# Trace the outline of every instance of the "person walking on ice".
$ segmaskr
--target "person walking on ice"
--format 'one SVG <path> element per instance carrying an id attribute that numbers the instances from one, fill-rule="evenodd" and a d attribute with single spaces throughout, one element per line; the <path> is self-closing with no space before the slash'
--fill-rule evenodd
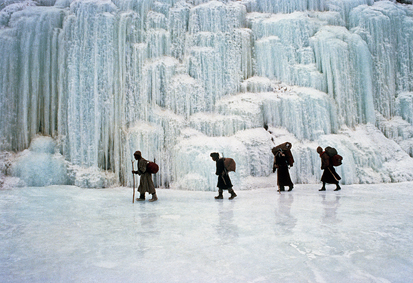
<path id="1" fill-rule="evenodd" d="M 140 183 L 138 189 L 138 191 L 140 194 L 139 198 L 135 199 L 138 201 L 145 201 L 145 193 L 147 192 L 152 195 L 152 199 L 148 200 L 151 202 L 159 200 L 158 199 L 156 193 L 155 187 L 153 182 L 152 177 L 150 172 L 148 172 L 147 167 L 148 161 L 143 158 L 140 151 L 136 151 L 134 154 L 134 158 L 139 161 L 138 162 L 138 170 L 136 171 L 132 171 L 133 174 L 137 174 L 140 175 Z"/>
<path id="2" fill-rule="evenodd" d="M 233 199 L 237 196 L 236 194 L 232 188 L 233 186 L 229 177 L 227 168 L 225 166 L 224 162 L 225 158 L 219 158 L 219 153 L 215 152 L 214 152 L 210 154 L 212 160 L 216 162 L 216 175 L 218 175 L 218 181 L 217 185 L 218 189 L 218 196 L 215 197 L 215 199 L 223 199 L 223 190 L 228 190 L 228 192 L 232 195 L 228 198 L 231 200 Z M 235 162 L 234 165 L 235 167 Z"/>
<path id="3" fill-rule="evenodd" d="M 321 169 L 324 170 L 321 180 L 323 184 L 321 189 L 318 191 L 326 191 L 326 186 L 325 188 L 326 183 L 331 184 L 335 184 L 337 188 L 333 191 L 337 191 L 341 190 L 339 183 L 339 181 L 341 178 L 337 173 L 334 167 L 341 165 L 342 156 L 338 155 L 336 150 L 330 147 L 326 147 L 325 151 L 319 146 L 317 149 L 317 153 L 319 153 L 321 160 Z M 335 152 L 328 154 L 330 149 Z"/>
<path id="4" fill-rule="evenodd" d="M 277 184 L 279 192 L 285 191 L 285 186 L 288 186 L 290 191 L 293 189 L 294 185 L 291 179 L 289 172 L 289 167 L 293 167 L 294 160 L 293 156 L 291 152 L 292 145 L 289 141 L 279 145 L 273 148 L 272 151 L 274 155 L 273 173 L 277 170 Z"/>

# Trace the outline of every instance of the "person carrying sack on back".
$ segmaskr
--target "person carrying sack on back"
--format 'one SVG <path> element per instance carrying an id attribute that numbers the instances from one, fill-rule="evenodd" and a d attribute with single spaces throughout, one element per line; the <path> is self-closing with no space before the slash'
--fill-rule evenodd
<path id="1" fill-rule="evenodd" d="M 135 199 L 138 201 L 145 201 L 145 193 L 147 192 L 152 195 L 152 199 L 148 200 L 151 202 L 156 201 L 158 200 L 155 189 L 151 174 L 147 171 L 147 167 L 148 161 L 143 158 L 140 151 L 136 151 L 134 154 L 134 158 L 139 161 L 138 162 L 138 170 L 136 171 L 132 171 L 133 174 L 137 174 L 140 175 L 140 183 L 138 189 L 138 191 L 140 194 L 139 198 Z"/>
<path id="2" fill-rule="evenodd" d="M 288 158 L 286 154 L 282 149 L 278 149 L 274 157 L 274 161 L 273 172 L 275 172 L 277 168 L 278 169 L 277 174 L 277 184 L 279 188 L 279 191 L 285 191 L 285 186 L 286 186 L 290 187 L 288 191 L 292 191 L 292 190 L 294 186 L 291 180 L 291 178 L 289 172 L 289 166 L 293 166 L 288 163 Z"/>
<path id="3" fill-rule="evenodd" d="M 228 190 L 228 192 L 232 195 L 228 198 L 231 200 L 235 198 L 237 196 L 232 188 L 233 186 L 229 177 L 228 172 L 225 167 L 224 162 L 224 158 L 219 158 L 219 153 L 215 152 L 214 152 L 209 155 L 211 156 L 212 160 L 216 162 L 216 175 L 218 175 L 218 181 L 217 185 L 218 189 L 218 196 L 215 197 L 215 199 L 223 199 L 223 190 Z"/>
<path id="4" fill-rule="evenodd" d="M 321 189 L 318 191 L 326 191 L 325 187 L 326 183 L 331 184 L 335 184 L 337 188 L 333 191 L 338 191 L 342 189 L 339 185 L 339 181 L 341 178 L 337 173 L 331 161 L 331 159 L 330 155 L 319 146 L 318 148 L 317 146 L 317 153 L 319 153 L 321 160 L 321 169 L 324 170 L 321 180 L 323 184 Z"/>
<path id="5" fill-rule="evenodd" d="M 291 179 L 289 172 L 289 167 L 293 167 L 294 159 L 291 152 L 292 144 L 288 142 L 276 146 L 271 150 L 274 155 L 273 173 L 277 170 L 277 184 L 279 192 L 285 191 L 285 186 L 289 187 L 288 191 L 292 191 L 294 185 Z"/>

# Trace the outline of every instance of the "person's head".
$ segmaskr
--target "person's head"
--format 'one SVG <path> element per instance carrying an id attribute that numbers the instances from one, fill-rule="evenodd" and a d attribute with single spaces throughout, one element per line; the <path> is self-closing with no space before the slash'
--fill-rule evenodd
<path id="1" fill-rule="evenodd" d="M 142 158 L 141 152 L 140 151 L 136 151 L 134 154 L 135 159 L 138 160 Z"/>
<path id="2" fill-rule="evenodd" d="M 219 153 L 215 152 L 211 153 L 210 155 L 213 161 L 217 161 L 219 158 Z"/>
<path id="3" fill-rule="evenodd" d="M 323 150 L 319 145 L 317 148 L 317 153 L 321 154 L 323 151 Z"/>

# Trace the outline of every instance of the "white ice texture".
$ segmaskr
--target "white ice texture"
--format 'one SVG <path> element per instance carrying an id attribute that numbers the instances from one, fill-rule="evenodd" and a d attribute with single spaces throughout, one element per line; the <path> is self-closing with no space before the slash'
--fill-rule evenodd
<path id="1" fill-rule="evenodd" d="M 343 185 L 341 191 L 333 192 L 335 185 L 327 186 L 327 192 L 318 192 L 320 184 L 297 185 L 292 192 L 278 193 L 274 187 L 237 191 L 238 197 L 230 201 L 226 191 L 223 200 L 214 201 L 215 192 L 199 192 L 170 189 L 157 189 L 159 200 L 153 203 L 146 201 L 132 203 L 132 188 L 116 187 L 103 190 L 84 189 L 73 186 L 30 187 L 15 189 L 0 189 L 0 282 L 15 283 L 54 283 L 58 282 L 107 283 L 163 282 L 172 283 L 272 283 L 276 282 L 329 283 L 407 283 L 413 278 L 412 210 L 413 194 L 413 182 L 386 184 L 363 184 Z"/>
<path id="2" fill-rule="evenodd" d="M 22 156 L 1 161 L 14 163 L 15 168 L 26 168 L 21 157 L 26 156 L 28 163 L 38 162 L 50 169 L 50 155 L 43 162 L 29 159 L 34 153 L 23 154 L 38 135 L 51 137 L 56 143 L 56 151 L 66 162 L 66 176 L 57 177 L 55 167 L 29 181 L 31 185 L 43 185 L 68 183 L 86 187 L 101 187 L 113 184 L 132 185 L 132 152 L 140 150 L 145 158 L 156 161 L 161 169 L 154 177 L 156 185 L 162 187 L 177 187 L 187 190 L 216 190 L 215 166 L 209 155 L 212 151 L 234 158 L 237 164 L 237 172 L 231 173 L 235 186 L 241 189 L 250 187 L 252 177 L 270 176 L 272 166 L 272 146 L 290 140 L 296 162 L 291 172 L 294 183 L 317 183 L 321 175 L 320 161 L 315 150 L 317 146 L 336 146 L 345 163 L 338 169 L 344 184 L 413 181 L 413 6 L 389 1 L 357 0 L 302 0 L 286 1 L 252 0 L 234 1 L 60 0 L 55 1 L 0 1 L 0 151 L 5 152 L 22 152 Z M 30 171 L 18 169 L 14 174 L 28 182 Z"/>
<path id="3" fill-rule="evenodd" d="M 23 151 L 14 157 L 14 162 L 4 169 L 12 176 L 20 179 L 16 185 L 20 187 L 27 186 L 39 186 L 60 185 L 73 184 L 82 187 L 107 187 L 114 182 L 113 172 L 112 174 L 95 167 L 90 167 L 84 168 L 68 163 L 60 153 L 56 152 L 56 142 L 50 137 L 37 136 L 33 139 L 28 150 Z"/>

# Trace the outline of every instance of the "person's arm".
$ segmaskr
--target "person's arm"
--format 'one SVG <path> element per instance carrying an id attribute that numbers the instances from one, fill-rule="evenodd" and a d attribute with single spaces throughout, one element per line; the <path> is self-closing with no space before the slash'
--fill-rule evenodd
<path id="1" fill-rule="evenodd" d="M 329 162 L 330 164 L 329 159 L 330 159 L 328 155 L 325 153 L 321 156 L 322 162 L 321 169 L 325 169 L 329 167 Z"/>
<path id="2" fill-rule="evenodd" d="M 224 164 L 223 159 L 219 159 L 216 164 L 216 175 L 223 175 L 224 169 Z"/>
<path id="3" fill-rule="evenodd" d="M 141 175 L 145 173 L 146 171 L 147 165 L 147 161 L 145 159 L 141 158 L 138 163 L 138 169 L 137 174 Z"/>
<path id="4" fill-rule="evenodd" d="M 278 165 L 276 163 L 276 156 L 274 156 L 273 169 L 273 173 L 275 173 L 275 172 L 278 167 Z"/>

